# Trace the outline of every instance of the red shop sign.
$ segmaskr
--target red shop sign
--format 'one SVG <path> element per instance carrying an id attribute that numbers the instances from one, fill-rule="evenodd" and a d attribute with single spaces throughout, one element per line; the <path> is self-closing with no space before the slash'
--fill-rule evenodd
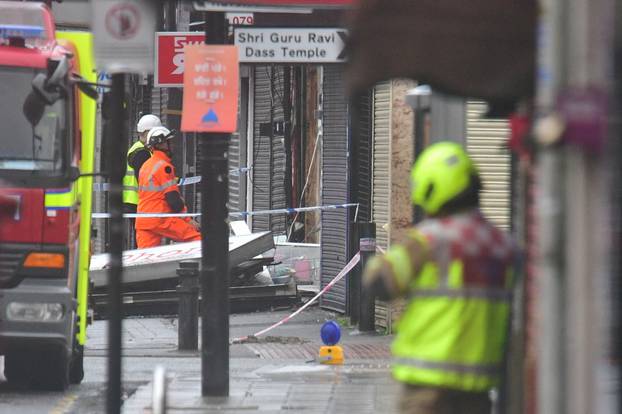
<path id="1" fill-rule="evenodd" d="M 157 32 L 155 40 L 155 61 L 154 86 L 159 87 L 183 87 L 184 63 L 184 46 L 192 44 L 200 44 L 205 42 L 205 32 Z"/>

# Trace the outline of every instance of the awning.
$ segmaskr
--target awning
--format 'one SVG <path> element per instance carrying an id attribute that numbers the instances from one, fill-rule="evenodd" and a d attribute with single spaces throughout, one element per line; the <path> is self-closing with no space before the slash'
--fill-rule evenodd
<path id="1" fill-rule="evenodd" d="M 314 9 L 340 9 L 354 7 L 360 0 L 204 0 L 202 1 L 193 1 L 194 10 L 205 11 L 213 10 L 232 11 L 240 11 L 286 12 L 295 12 L 295 9 L 313 10 Z"/>
<path id="2" fill-rule="evenodd" d="M 359 0 L 360 9 L 355 14 L 348 45 L 349 59 L 347 76 L 350 90 L 360 90 L 369 87 L 379 81 L 399 77 L 407 77 L 429 84 L 436 90 L 460 96 L 480 98 L 495 102 L 511 102 L 534 94 L 536 12 L 536 0 L 474 0 L 466 1 L 444 0 Z"/>

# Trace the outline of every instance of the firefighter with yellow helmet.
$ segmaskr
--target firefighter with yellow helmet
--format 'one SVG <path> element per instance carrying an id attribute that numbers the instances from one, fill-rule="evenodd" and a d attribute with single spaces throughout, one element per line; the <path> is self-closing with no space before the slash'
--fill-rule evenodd
<path id="1" fill-rule="evenodd" d="M 364 271 L 364 288 L 373 290 L 382 299 L 406 297 L 409 302 L 397 326 L 396 339 L 392 345 L 394 377 L 405 385 L 399 406 L 403 413 L 491 413 L 489 391 L 499 385 L 507 338 L 513 284 L 516 249 L 510 237 L 490 223 L 479 210 L 480 177 L 477 168 L 461 146 L 452 142 L 440 142 L 430 146 L 420 155 L 411 172 L 412 202 L 425 210 L 427 218 L 410 230 L 405 243 L 392 246 L 385 255 L 372 258 Z"/>

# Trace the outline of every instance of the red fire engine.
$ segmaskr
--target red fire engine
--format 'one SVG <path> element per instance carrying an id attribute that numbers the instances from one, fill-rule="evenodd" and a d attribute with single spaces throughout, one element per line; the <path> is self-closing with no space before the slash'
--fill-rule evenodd
<path id="1" fill-rule="evenodd" d="M 56 32 L 52 14 L 46 4 L 0 1 L 0 168 L 0 179 L 3 183 L 2 195 L 13 201 L 16 208 L 0 223 L 0 355 L 4 355 L 4 375 L 9 381 L 39 388 L 63 390 L 71 383 L 79 383 L 83 377 L 83 348 L 86 338 L 91 199 L 95 122 L 95 90 L 87 83 L 94 80 L 91 34 Z"/>

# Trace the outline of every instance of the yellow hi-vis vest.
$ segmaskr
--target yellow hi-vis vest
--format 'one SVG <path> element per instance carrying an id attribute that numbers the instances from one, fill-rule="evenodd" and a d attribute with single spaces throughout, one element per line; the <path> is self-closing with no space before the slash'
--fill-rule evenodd
<path id="1" fill-rule="evenodd" d="M 385 256 L 392 270 L 391 275 L 399 287 L 407 289 L 411 300 L 397 326 L 397 335 L 391 349 L 394 357 L 393 374 L 397 380 L 416 385 L 441 387 L 476 392 L 485 391 L 497 385 L 500 377 L 507 337 L 513 282 L 513 271 L 516 254 L 515 246 L 507 235 L 487 222 L 478 210 L 443 218 L 425 220 L 409 233 L 409 237 L 415 238 L 428 247 L 430 257 L 418 274 L 413 274 L 410 252 L 402 245 L 393 246 Z"/>
<path id="2" fill-rule="evenodd" d="M 126 173 L 123 179 L 123 203 L 127 204 L 131 204 L 138 205 L 138 182 L 135 176 L 133 168 L 129 165 L 129 161 L 127 164 Z M 139 139 L 131 146 L 127 153 L 126 161 L 131 153 L 138 149 L 139 149 L 145 146 Z"/>

